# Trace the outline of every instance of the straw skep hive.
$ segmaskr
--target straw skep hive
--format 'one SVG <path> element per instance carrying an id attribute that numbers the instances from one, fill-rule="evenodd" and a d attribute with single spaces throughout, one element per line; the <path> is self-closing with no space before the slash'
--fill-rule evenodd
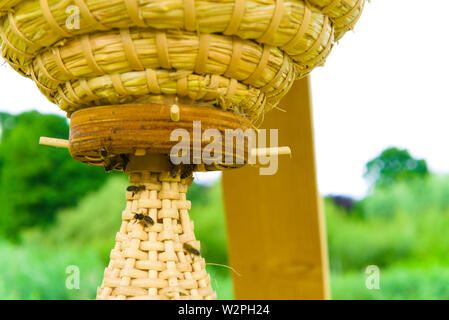
<path id="1" fill-rule="evenodd" d="M 98 299 L 212 299 L 217 297 L 211 287 L 188 214 L 190 203 L 186 199 L 186 192 L 194 170 L 219 170 L 241 166 L 223 166 L 219 163 L 176 166 L 167 159 L 173 143 L 168 141 L 171 131 L 179 126 L 191 133 L 193 121 L 201 120 L 205 128 L 216 128 L 220 131 L 257 127 L 266 113 L 276 107 L 295 81 L 309 74 L 315 67 L 323 65 L 337 40 L 353 27 L 361 15 L 365 0 L 0 0 L 0 36 L 2 57 L 17 72 L 33 80 L 44 95 L 66 112 L 71 121 L 69 148 L 73 158 L 91 165 L 104 166 L 106 170 L 123 170 L 130 175 L 131 184 L 127 193 L 127 206 L 122 216 L 122 224 L 102 286 L 98 290 Z"/>
<path id="2" fill-rule="evenodd" d="M 90 54 L 85 56 L 83 44 L 88 40 L 85 36 L 69 42 L 56 53 L 52 51 L 47 51 L 36 57 L 31 69 L 33 79 L 50 100 L 56 103 L 63 109 L 70 112 L 96 102 L 103 105 L 132 101 L 140 102 L 151 93 L 153 101 L 166 95 L 175 94 L 179 97 L 187 97 L 195 101 L 199 100 L 206 102 L 222 97 L 217 103 L 222 107 L 231 108 L 251 118 L 257 117 L 264 101 L 268 105 L 274 105 L 288 89 L 294 80 L 296 75 L 292 59 L 275 47 L 264 48 L 253 42 L 240 40 L 220 35 L 203 34 L 199 36 L 193 32 L 173 31 L 155 31 L 151 29 L 125 29 L 118 33 L 114 32 L 98 33 L 90 37 Z M 73 79 L 87 79 L 87 85 L 97 97 L 89 96 L 78 81 L 69 81 Z M 124 91 L 114 87 L 113 74 L 119 75 Z M 207 50 L 209 58 L 197 61 L 197 56 Z M 238 63 L 232 57 L 237 47 L 240 52 Z M 257 69 L 263 56 L 266 60 L 265 67 Z M 162 41 L 167 42 L 166 51 L 157 46 Z M 180 72 L 167 71 L 161 65 L 166 65 Z M 128 49 L 122 45 L 123 41 L 130 41 Z M 178 85 L 179 81 L 185 83 L 185 89 Z M 250 77 L 257 70 L 258 77 Z"/>
<path id="3" fill-rule="evenodd" d="M 305 76 L 316 66 L 323 64 L 331 49 L 334 41 L 354 25 L 361 13 L 365 0 L 313 0 L 309 1 L 273 0 L 202 1 L 188 0 L 38 0 L 12 1 L 0 1 L 0 10 L 7 12 L 0 21 L 0 35 L 2 39 L 2 55 L 13 68 L 35 81 L 42 92 L 53 102 L 69 113 L 81 108 L 102 104 L 149 101 L 159 102 L 167 95 L 182 97 L 232 110 L 247 116 L 255 121 L 276 105 L 295 79 Z M 66 22 L 73 18 L 68 6 L 77 6 L 80 14 L 79 28 L 69 28 Z M 216 87 L 218 81 L 225 87 L 236 87 L 239 96 L 232 99 L 224 98 L 235 94 Z M 115 80 L 110 79 L 110 75 L 117 75 Z M 80 80 L 85 84 L 81 90 Z M 211 94 L 199 92 L 203 89 Z"/>

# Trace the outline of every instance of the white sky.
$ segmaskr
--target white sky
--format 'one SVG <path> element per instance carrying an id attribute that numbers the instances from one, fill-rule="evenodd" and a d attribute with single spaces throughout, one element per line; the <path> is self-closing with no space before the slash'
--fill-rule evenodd
<path id="1" fill-rule="evenodd" d="M 413 156 L 425 158 L 433 172 L 449 173 L 449 154 L 447 141 L 449 137 L 449 104 L 448 85 L 449 63 L 448 24 L 449 0 L 375 0 L 368 4 L 354 32 L 348 33 L 333 50 L 324 68 L 317 68 L 312 75 L 312 84 L 314 108 L 314 118 L 319 188 L 322 193 L 340 193 L 358 196 L 363 195 L 367 187 L 362 177 L 365 163 L 389 146 L 407 147 Z"/>
<path id="2" fill-rule="evenodd" d="M 356 27 L 356 31 L 348 33 L 335 47 L 324 68 L 317 68 L 312 74 L 312 83 L 314 110 L 315 140 L 317 156 L 318 180 L 321 194 L 345 194 L 362 197 L 368 189 L 362 177 L 365 163 L 390 145 L 406 148 L 415 156 L 425 158 L 433 172 L 449 173 L 449 152 L 446 145 L 449 134 L 449 98 L 448 94 L 449 54 L 447 14 L 449 10 L 449 0 L 375 0 L 365 6 L 365 11 Z M 31 109 L 65 115 L 41 95 L 31 80 L 22 77 L 4 65 L 0 67 L 0 111 L 16 113 Z M 205 177 L 198 175 L 205 181 L 216 173 Z"/>

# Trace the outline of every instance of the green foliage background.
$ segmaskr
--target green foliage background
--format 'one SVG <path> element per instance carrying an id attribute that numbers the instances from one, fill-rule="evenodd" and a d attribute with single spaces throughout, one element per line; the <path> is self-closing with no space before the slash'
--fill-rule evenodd
<path id="1" fill-rule="evenodd" d="M 3 263 L 0 262 L 0 298 L 41 299 L 83 299 L 95 297 L 97 286 L 101 283 L 104 269 L 109 261 L 109 253 L 115 242 L 115 234 L 120 229 L 121 213 L 124 208 L 124 193 L 128 184 L 126 176 L 112 176 L 100 190 L 89 193 L 75 208 L 61 210 L 50 228 L 44 229 L 37 227 L 21 232 L 20 244 L 13 245 L 4 241 L 0 243 L 0 253 Z M 208 262 L 227 264 L 225 228 L 222 207 L 214 205 L 221 202 L 220 184 L 208 188 L 194 186 L 192 191 L 199 190 L 210 200 L 197 206 L 190 211 L 195 222 L 196 234 L 202 241 L 202 253 Z M 212 284 L 222 300 L 232 298 L 232 286 L 228 269 L 215 266 L 208 266 L 208 270 L 214 278 Z M 80 269 L 81 279 L 80 290 L 67 290 L 65 286 L 66 276 L 65 272 L 68 265 L 77 265 Z M 11 292 L 5 288 L 16 288 Z M 9 267 L 8 260 L 13 264 Z M 15 257 L 15 250 L 19 252 Z"/>
<path id="2" fill-rule="evenodd" d="M 88 167 L 73 161 L 67 152 L 37 145 L 38 137 L 44 135 L 66 138 L 67 134 L 67 121 L 59 117 L 32 112 L 14 116 L 0 113 L 0 123 L 3 129 L 0 141 L 0 299 L 93 299 L 101 280 L 120 224 L 120 216 L 124 206 L 124 191 L 128 183 L 123 174 L 105 174 L 101 169 Z M 331 198 L 324 198 L 330 258 L 332 295 L 334 299 L 449 299 L 449 239 L 446 235 L 449 228 L 449 177 L 435 175 L 416 169 L 419 165 L 410 165 L 411 157 L 398 149 L 382 154 L 368 164 L 367 170 L 381 158 L 386 162 L 399 157 L 399 174 L 383 171 L 373 181 L 372 193 L 355 203 L 352 210 L 347 211 L 337 206 Z M 188 196 L 193 202 L 191 214 L 195 224 L 196 235 L 202 242 L 201 252 L 209 263 L 227 264 L 226 232 L 220 184 L 209 187 L 193 184 Z M 226 268 L 209 265 L 213 285 L 221 299 L 233 298 L 230 271 Z M 66 268 L 71 265 L 79 266 L 81 275 L 80 290 L 68 290 L 65 285 L 67 279 Z M 366 289 L 366 267 L 374 264 L 380 268 L 380 290 Z M 394 177 L 392 182 L 383 183 L 385 176 Z M 421 166 L 427 168 L 424 161 Z"/>
<path id="3" fill-rule="evenodd" d="M 407 150 L 392 147 L 386 149 L 377 157 L 367 163 L 365 177 L 377 188 L 387 187 L 399 181 L 408 181 L 419 178 L 422 178 L 428 175 L 429 173 L 426 161 L 422 159 L 414 159 Z"/>
<path id="4" fill-rule="evenodd" d="M 345 299 L 449 299 L 449 238 L 447 232 L 449 225 L 449 207 L 445 198 L 440 195 L 449 189 L 449 177 L 432 176 L 426 181 L 416 181 L 406 184 L 402 183 L 394 184 L 387 190 L 373 194 L 359 203 L 356 210 L 365 214 L 348 213 L 337 207 L 327 198 L 325 207 L 326 212 L 331 273 L 332 292 L 334 298 Z M 366 266 L 375 265 L 380 268 L 380 290 L 368 290 L 365 285 L 366 277 Z"/>
<path id="5" fill-rule="evenodd" d="M 85 193 L 96 189 L 105 181 L 106 177 L 101 168 L 89 167 L 70 160 L 70 156 L 66 150 L 43 147 L 38 144 L 40 136 L 67 138 L 69 128 L 66 120 L 56 115 L 42 115 L 37 112 L 33 111 L 15 116 L 0 114 L 1 133 L 0 154 L 0 235 L 12 239 L 17 239 L 18 232 L 24 228 L 37 225 L 44 226 L 52 222 L 54 215 L 59 209 L 74 206 Z"/>

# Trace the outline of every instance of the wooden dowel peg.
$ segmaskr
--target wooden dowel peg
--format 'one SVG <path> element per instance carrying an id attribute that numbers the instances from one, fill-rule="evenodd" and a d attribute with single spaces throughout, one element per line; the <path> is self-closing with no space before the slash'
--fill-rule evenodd
<path id="1" fill-rule="evenodd" d="M 63 139 L 54 138 L 46 137 L 40 137 L 39 144 L 41 145 L 54 146 L 52 147 L 64 148 L 68 149 L 69 147 L 69 140 Z"/>
<path id="2" fill-rule="evenodd" d="M 289 155 L 291 158 L 291 151 L 290 147 L 285 146 L 283 147 L 261 148 L 253 148 L 250 153 L 252 158 L 253 157 L 262 156 Z"/>
<path id="3" fill-rule="evenodd" d="M 174 104 L 170 107 L 170 117 L 171 121 L 178 122 L 180 119 L 180 109 L 178 105 Z"/>
<path id="4" fill-rule="evenodd" d="M 136 155 L 134 156 L 145 156 L 146 154 L 146 150 L 144 149 L 136 149 L 134 154 Z"/>

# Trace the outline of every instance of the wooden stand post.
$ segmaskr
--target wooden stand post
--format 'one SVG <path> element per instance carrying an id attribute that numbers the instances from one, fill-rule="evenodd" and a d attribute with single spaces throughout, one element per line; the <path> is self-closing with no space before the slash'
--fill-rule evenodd
<path id="1" fill-rule="evenodd" d="M 273 111 L 267 115 L 263 128 L 279 129 L 279 145 L 289 145 L 292 151 L 292 159 L 285 157 L 279 157 L 279 169 L 275 176 L 260 176 L 257 168 L 246 167 L 235 171 L 223 172 L 223 182 L 228 231 L 230 264 L 243 275 L 234 277 L 235 297 L 239 299 L 328 299 L 329 293 L 327 246 L 324 223 L 316 181 L 309 79 L 304 79 L 296 82 L 281 104 L 287 112 Z"/>

